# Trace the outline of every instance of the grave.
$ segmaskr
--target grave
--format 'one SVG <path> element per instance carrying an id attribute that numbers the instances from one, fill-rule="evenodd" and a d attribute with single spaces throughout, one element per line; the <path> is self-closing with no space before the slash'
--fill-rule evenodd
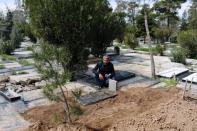
<path id="1" fill-rule="evenodd" d="M 21 98 L 21 96 L 15 92 L 9 89 L 1 89 L 0 91 L 0 95 L 1 95 L 8 100 L 12 102 L 17 100 Z"/>
<path id="2" fill-rule="evenodd" d="M 14 71 L 20 71 L 32 69 L 35 67 L 33 66 L 22 66 L 20 67 L 16 67 L 10 68 L 0 69 L 0 74 L 8 73 Z"/>
<path id="3" fill-rule="evenodd" d="M 119 82 L 123 80 L 124 80 L 135 77 L 135 74 L 130 72 L 117 70 L 116 73 L 115 80 Z"/>
<path id="4" fill-rule="evenodd" d="M 109 98 L 115 97 L 117 95 L 116 92 L 108 90 L 109 89 L 105 89 L 92 93 L 79 97 L 81 98 L 78 100 L 80 104 L 84 105 L 88 105 L 93 104 L 97 102 L 105 100 Z"/>
<path id="5" fill-rule="evenodd" d="M 120 81 L 126 80 L 130 78 L 134 78 L 135 76 L 135 74 L 130 72 L 124 71 L 116 70 L 116 74 L 115 79 L 117 82 L 122 82 Z M 94 75 L 88 75 L 84 76 L 81 80 L 84 82 L 89 83 L 93 85 L 97 85 L 97 84 L 93 76 Z"/>
<path id="6" fill-rule="evenodd" d="M 174 68 L 168 69 L 158 73 L 157 76 L 167 78 L 173 78 L 175 76 L 176 77 L 183 74 L 188 72 L 189 70 L 185 68 L 180 68 L 182 67 L 179 68 L 178 67 Z"/>
<path id="7" fill-rule="evenodd" d="M 195 83 L 197 84 L 197 73 L 194 73 L 182 79 L 182 81 L 186 81 L 190 82 Z"/>
<path id="8" fill-rule="evenodd" d="M 20 58 L 31 58 L 33 53 L 31 52 L 33 51 L 16 51 L 12 53 L 15 57 Z"/>

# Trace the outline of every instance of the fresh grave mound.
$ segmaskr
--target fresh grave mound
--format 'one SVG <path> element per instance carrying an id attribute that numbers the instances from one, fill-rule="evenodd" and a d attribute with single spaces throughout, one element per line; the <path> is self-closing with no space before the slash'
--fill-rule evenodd
<path id="1" fill-rule="evenodd" d="M 197 105 L 193 102 L 183 101 L 180 96 L 182 96 L 180 92 L 177 88 L 163 89 L 139 88 L 132 88 L 127 90 L 118 92 L 118 96 L 95 104 L 83 107 L 85 113 L 75 120 L 73 125 L 64 124 L 60 119 L 63 119 L 64 113 L 61 103 L 56 103 L 53 105 L 48 106 L 36 107 L 28 111 L 23 114 L 24 118 L 30 121 L 35 123 L 26 129 L 30 131 L 42 131 L 51 129 L 55 131 L 60 128 L 63 130 L 68 131 L 88 130 L 92 131 L 97 130 L 106 130 L 123 131 L 121 130 L 130 131 L 141 131 L 148 130 L 146 131 L 161 130 L 179 130 L 192 131 L 193 127 L 197 127 L 197 121 L 193 118 L 197 118 Z M 60 115 L 59 122 L 55 122 L 54 117 L 55 113 Z"/>
<path id="2" fill-rule="evenodd" d="M 179 92 L 179 90 L 175 88 L 167 89 L 161 89 L 141 88 L 133 88 L 123 91 L 119 91 L 117 97 L 92 105 L 88 106 L 86 110 L 86 113 L 76 122 L 82 123 L 87 126 L 95 129 L 96 130 L 106 130 L 114 125 L 117 121 L 125 118 L 129 116 L 134 117 L 135 117 L 142 113 L 152 109 L 157 108 L 161 103 L 165 103 L 172 99 L 177 99 L 177 96 Z"/>

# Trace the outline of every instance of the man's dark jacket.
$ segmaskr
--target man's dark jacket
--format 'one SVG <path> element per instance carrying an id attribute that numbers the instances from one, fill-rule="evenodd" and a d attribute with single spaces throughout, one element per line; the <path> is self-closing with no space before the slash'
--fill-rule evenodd
<path id="1" fill-rule="evenodd" d="M 110 62 L 109 63 L 105 65 L 103 62 L 101 62 L 97 63 L 97 64 L 93 69 L 93 73 L 97 75 L 101 74 L 105 77 L 106 74 L 111 74 L 110 78 L 111 78 L 115 77 L 115 73 L 113 64 Z"/>

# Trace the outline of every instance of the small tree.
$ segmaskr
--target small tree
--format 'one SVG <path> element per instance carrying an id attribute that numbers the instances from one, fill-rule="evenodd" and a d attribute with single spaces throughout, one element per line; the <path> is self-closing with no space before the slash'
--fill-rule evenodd
<path id="1" fill-rule="evenodd" d="M 178 39 L 177 37 L 178 42 L 182 48 L 186 49 L 187 51 L 188 49 L 188 56 L 191 58 L 196 58 L 197 56 L 197 30 L 189 30 L 187 31 L 183 31 L 178 34 Z"/>
<path id="2" fill-rule="evenodd" d="M 53 95 L 52 96 L 54 88 L 60 88 L 63 95 L 62 85 L 67 81 L 77 72 L 82 70 L 87 69 L 87 63 L 88 53 L 87 49 L 91 48 L 96 49 L 103 51 L 115 38 L 120 32 L 118 27 L 121 27 L 124 22 L 124 19 L 118 15 L 113 14 L 112 10 L 109 6 L 109 2 L 106 0 L 56 0 L 58 1 L 50 0 L 24 0 L 25 4 L 26 10 L 30 19 L 30 26 L 33 30 L 38 38 L 44 40 L 41 44 L 41 51 L 36 53 L 35 52 L 36 66 L 41 73 L 48 81 L 52 83 L 52 86 L 46 87 L 45 93 L 55 99 L 58 98 Z M 65 95 L 65 101 L 67 115 L 69 116 L 69 107 Z M 59 70 L 61 66 L 62 70 Z"/>
<path id="3" fill-rule="evenodd" d="M 62 88 L 65 84 L 67 82 L 70 80 L 71 72 L 66 67 L 68 66 L 70 59 L 70 53 L 68 49 L 67 49 L 63 46 L 52 45 L 47 43 L 48 42 L 41 41 L 41 50 L 34 50 L 35 65 L 40 73 L 42 74 L 42 78 L 47 81 L 48 84 L 44 87 L 44 93 L 50 100 L 54 100 L 56 101 L 60 100 L 64 102 L 64 106 L 65 110 L 68 120 L 69 123 L 71 123 L 71 121 L 69 109 L 69 105 L 67 99 L 67 98 L 64 93 L 63 88 Z M 63 99 L 53 92 L 56 89 L 59 88 L 63 97 Z"/>

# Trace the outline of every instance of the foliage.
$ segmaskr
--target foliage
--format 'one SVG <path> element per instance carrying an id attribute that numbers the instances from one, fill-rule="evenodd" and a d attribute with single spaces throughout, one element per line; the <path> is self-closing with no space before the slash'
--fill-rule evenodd
<path id="1" fill-rule="evenodd" d="M 149 26 L 150 34 L 151 36 L 155 36 L 153 35 L 154 31 L 153 29 L 157 27 L 158 27 L 157 23 L 155 19 L 156 16 L 149 7 L 150 6 L 147 5 L 143 6 L 143 7 L 139 14 L 136 18 L 137 28 L 137 35 L 138 37 L 143 36 L 145 39 L 146 35 L 146 31 L 144 17 L 144 10 L 146 10 L 147 14 L 148 28 Z"/>
<path id="2" fill-rule="evenodd" d="M 189 29 L 188 28 L 188 22 L 187 17 L 187 13 L 188 12 L 184 11 L 182 16 L 180 29 L 181 31 Z"/>
<path id="3" fill-rule="evenodd" d="M 66 106 L 65 110 L 68 117 L 68 120 L 71 124 L 70 112 L 69 111 L 69 106 L 66 97 L 62 88 L 70 79 L 71 73 L 69 69 L 70 59 L 71 58 L 69 50 L 64 46 L 58 45 L 60 46 L 50 44 L 41 40 L 41 49 L 39 50 L 34 49 L 33 54 L 35 62 L 35 66 L 40 74 L 41 74 L 43 79 L 49 83 L 44 87 L 43 91 L 46 96 L 51 100 L 56 101 L 60 101 L 60 100 L 64 102 Z M 58 88 L 60 88 L 61 92 L 62 96 L 63 94 L 63 99 L 61 99 L 61 98 L 58 94 L 54 93 L 54 90 Z"/>
<path id="4" fill-rule="evenodd" d="M 165 45 L 159 44 L 158 43 L 154 49 L 156 54 L 160 54 L 158 55 L 163 56 L 164 54 L 163 53 L 165 50 Z"/>
<path id="5" fill-rule="evenodd" d="M 22 33 L 21 32 L 17 24 L 14 24 L 12 28 L 12 30 L 10 36 L 10 41 L 12 46 L 13 44 L 14 49 L 19 47 L 21 42 L 23 39 Z"/>
<path id="6" fill-rule="evenodd" d="M 69 65 L 70 58 L 70 54 L 68 50 L 63 46 L 60 46 L 52 45 L 42 41 L 41 47 L 41 51 L 35 50 L 33 55 L 35 60 L 35 65 L 40 73 L 41 73 L 44 80 L 49 81 L 54 88 L 56 88 L 63 85 L 67 82 L 69 81 L 71 73 L 70 72 L 68 67 Z M 52 80 L 54 81 L 51 81 Z"/>
<path id="7" fill-rule="evenodd" d="M 35 33 L 33 32 L 33 28 L 31 28 L 31 25 L 27 23 L 19 25 L 22 33 L 24 37 L 25 36 L 26 36 L 30 38 L 31 42 L 36 43 L 37 41 L 37 39 Z"/>
<path id="8" fill-rule="evenodd" d="M 2 55 L 2 59 L 6 61 L 6 60 L 11 61 L 16 61 L 16 57 L 12 56 L 13 55 L 2 54 L 1 57 Z"/>
<path id="9" fill-rule="evenodd" d="M 24 66 L 32 65 L 32 63 L 31 63 L 25 59 L 21 59 L 20 61 L 19 59 L 19 65 L 20 63 L 23 67 Z"/>
<path id="10" fill-rule="evenodd" d="M 177 82 L 175 79 L 162 79 L 161 81 L 165 83 L 167 87 L 176 86 Z"/>
<path id="11" fill-rule="evenodd" d="M 62 123 L 63 122 L 62 115 L 57 113 L 54 113 L 53 115 L 53 119 L 52 119 L 54 123 Z"/>
<path id="12" fill-rule="evenodd" d="M 49 42 L 49 44 L 63 45 L 67 47 L 72 55 L 71 59 L 73 70 L 81 69 L 76 67 L 80 65 L 86 65 L 87 57 L 84 56 L 84 52 L 87 52 L 84 47 L 91 47 L 94 55 L 98 55 L 104 52 L 107 46 L 111 44 L 111 43 L 116 37 L 120 37 L 122 29 L 121 28 L 124 24 L 124 18 L 118 13 L 113 13 L 111 8 L 109 6 L 109 2 L 106 0 L 82 0 L 84 1 L 78 0 L 72 0 L 68 1 L 62 0 L 57 1 L 51 0 L 25 0 L 25 4 L 30 17 L 32 27 L 38 37 L 43 39 Z"/>
<path id="13" fill-rule="evenodd" d="M 78 116 L 82 115 L 83 113 L 83 111 L 80 105 L 76 104 L 72 105 L 71 104 L 71 109 L 70 110 L 71 114 Z"/>
<path id="14" fill-rule="evenodd" d="M 197 23 L 196 25 L 197 21 L 197 1 L 195 0 L 193 0 L 192 5 L 189 10 L 189 19 L 188 17 L 189 23 L 189 28 L 192 29 L 197 29 Z"/>
<path id="15" fill-rule="evenodd" d="M 12 75 L 17 75 L 17 72 L 16 71 L 12 71 L 11 74 Z"/>
<path id="16" fill-rule="evenodd" d="M 5 65 L 1 64 L 0 65 L 0 69 L 4 69 L 5 67 Z"/>
<path id="17" fill-rule="evenodd" d="M 73 89 L 72 93 L 75 98 L 78 99 L 81 97 L 82 91 L 82 90 L 78 88 L 74 90 Z"/>
<path id="18" fill-rule="evenodd" d="M 173 50 L 172 53 L 172 58 L 173 56 L 172 60 L 175 62 L 179 63 L 186 64 L 186 59 L 187 51 L 183 48 L 177 48 Z"/>
<path id="19" fill-rule="evenodd" d="M 172 35 L 173 31 L 171 28 L 167 27 L 155 27 L 151 30 L 153 31 L 153 36 L 159 40 L 163 43 L 166 41 L 168 41 L 168 38 Z"/>
<path id="20" fill-rule="evenodd" d="M 127 23 L 128 21 L 128 23 L 133 25 L 134 27 L 135 25 L 136 20 L 135 22 L 135 20 L 137 12 L 137 7 L 139 7 L 139 3 L 138 5 L 137 1 L 133 0 L 134 1 L 120 0 L 116 0 L 117 6 L 115 10 L 115 12 L 125 13 L 124 14 L 126 19 L 128 19 Z"/>
<path id="21" fill-rule="evenodd" d="M 197 30 L 190 30 L 186 31 L 183 31 L 178 34 L 178 38 L 176 39 L 178 39 L 178 43 L 179 43 L 181 47 L 187 50 L 188 50 L 188 56 L 191 58 L 196 58 L 197 56 Z"/>
<path id="22" fill-rule="evenodd" d="M 147 52 L 149 52 L 149 48 L 145 48 L 141 47 L 139 48 L 135 48 L 135 50 Z"/>
<path id="23" fill-rule="evenodd" d="M 178 12 L 178 8 L 179 9 L 181 8 L 181 4 L 187 1 L 185 0 L 171 0 L 165 1 L 167 0 L 161 0 L 163 1 L 158 1 L 154 4 L 154 8 L 155 10 L 159 15 L 159 19 L 162 20 L 167 20 L 167 27 L 169 27 L 175 24 L 174 23 L 174 22 L 179 20 L 178 15 L 177 17 Z"/>
<path id="24" fill-rule="evenodd" d="M 138 41 L 136 37 L 136 28 L 130 25 L 128 25 L 125 32 L 124 39 L 124 44 L 128 45 L 129 47 L 133 49 L 137 47 L 138 45 Z"/>
<path id="25" fill-rule="evenodd" d="M 6 26 L 4 26 L 2 34 L 3 40 L 6 40 L 4 41 L 10 40 L 10 35 L 12 30 L 13 24 L 13 12 L 12 12 L 8 9 L 6 17 L 4 21 L 4 25 Z"/>
<path id="26" fill-rule="evenodd" d="M 13 44 L 12 44 L 10 40 L 6 41 L 2 41 L 0 44 L 0 52 L 1 54 L 5 54 L 10 55 L 13 51 L 15 49 Z"/>

